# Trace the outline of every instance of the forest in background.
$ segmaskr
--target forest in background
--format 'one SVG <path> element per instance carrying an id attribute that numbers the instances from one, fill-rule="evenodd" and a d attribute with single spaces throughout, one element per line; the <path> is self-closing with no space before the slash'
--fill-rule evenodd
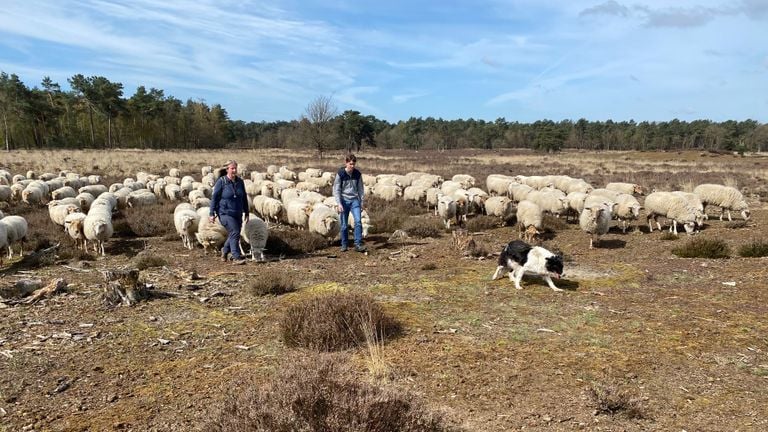
<path id="1" fill-rule="evenodd" d="M 75 75 L 67 80 L 71 90 L 67 91 L 48 77 L 43 78 L 39 87 L 28 87 L 14 74 L 0 72 L 0 122 L 4 149 L 78 148 L 210 149 L 223 147 L 313 149 L 321 152 L 342 149 L 358 152 L 367 147 L 390 149 L 525 148 L 549 152 L 559 151 L 565 148 L 591 150 L 691 150 L 754 152 L 768 150 L 768 125 L 752 120 L 715 122 L 710 120 L 643 122 L 634 121 L 542 120 L 527 124 L 501 118 L 492 121 L 471 118 L 453 120 L 415 117 L 393 123 L 352 110 L 339 113 L 330 97 L 321 96 L 309 102 L 304 112 L 297 114 L 297 120 L 249 122 L 230 119 L 225 107 L 200 100 L 181 101 L 159 89 L 139 86 L 131 97 L 125 97 L 122 84 L 100 76 Z"/>

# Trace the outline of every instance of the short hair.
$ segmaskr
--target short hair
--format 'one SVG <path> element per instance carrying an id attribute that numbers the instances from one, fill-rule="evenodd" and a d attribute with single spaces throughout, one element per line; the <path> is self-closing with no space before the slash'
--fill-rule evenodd
<path id="1" fill-rule="evenodd" d="M 355 155 L 350 153 L 350 154 L 347 155 L 345 159 L 345 162 L 356 162 L 356 160 L 357 160 Z"/>

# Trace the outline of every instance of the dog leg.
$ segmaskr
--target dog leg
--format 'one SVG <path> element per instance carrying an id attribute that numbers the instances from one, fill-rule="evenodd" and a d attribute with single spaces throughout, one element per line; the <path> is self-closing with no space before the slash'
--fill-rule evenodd
<path id="1" fill-rule="evenodd" d="M 505 267 L 506 266 L 498 266 L 496 270 L 491 279 L 491 280 L 495 280 L 499 278 L 502 274 Z"/>
<path id="2" fill-rule="evenodd" d="M 563 291 L 563 289 L 557 288 L 554 284 L 550 276 L 546 275 L 543 276 L 543 277 L 546 282 L 551 289 L 555 291 Z"/>
<path id="3" fill-rule="evenodd" d="M 522 267 L 518 269 L 516 269 L 517 274 L 513 280 L 516 289 L 521 290 L 522 290 L 520 283 L 525 272 L 523 268 Z M 510 274 L 510 279 L 512 275 L 513 274 Z"/>

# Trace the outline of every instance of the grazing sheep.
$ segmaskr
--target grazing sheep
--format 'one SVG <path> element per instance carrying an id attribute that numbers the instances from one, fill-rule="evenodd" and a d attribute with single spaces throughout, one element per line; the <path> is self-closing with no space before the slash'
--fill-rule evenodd
<path id="1" fill-rule="evenodd" d="M 77 192 L 72 187 L 68 186 L 64 186 L 54 190 L 51 193 L 51 198 L 54 200 L 58 200 L 64 198 L 73 197 L 77 196 Z"/>
<path id="2" fill-rule="evenodd" d="M 588 196 L 594 197 L 595 196 L 599 196 L 605 198 L 614 202 L 616 202 L 619 192 L 607 189 L 602 188 L 598 188 L 589 193 Z"/>
<path id="3" fill-rule="evenodd" d="M 320 186 L 314 183 L 310 182 L 300 182 L 296 183 L 295 188 L 300 191 L 304 191 L 319 192 L 320 188 Z"/>
<path id="4" fill-rule="evenodd" d="M 284 204 L 279 200 L 269 197 L 259 195 L 253 198 L 253 208 L 264 220 L 269 221 L 279 222 L 279 219 L 284 209 Z"/>
<path id="5" fill-rule="evenodd" d="M 528 194 L 534 191 L 534 188 L 524 184 L 518 183 L 510 183 L 507 189 L 506 195 L 510 197 L 513 202 L 518 202 L 522 201 L 526 199 Z"/>
<path id="6" fill-rule="evenodd" d="M 470 196 L 468 196 L 470 205 L 469 212 L 476 214 L 485 214 L 485 202 L 489 197 L 488 193 L 479 188 L 473 187 L 468 190 Z"/>
<path id="7" fill-rule="evenodd" d="M 134 191 L 130 193 L 127 198 L 127 206 L 131 208 L 137 207 L 148 206 L 153 205 L 157 203 L 157 197 L 151 192 L 145 189 L 139 189 L 141 190 Z"/>
<path id="8" fill-rule="evenodd" d="M 441 218 L 446 228 L 446 229 L 450 229 L 451 221 L 457 219 L 457 206 L 455 200 L 451 196 L 447 195 L 443 195 L 438 199 L 437 212 Z"/>
<path id="9" fill-rule="evenodd" d="M 339 231 L 339 214 L 336 209 L 332 209 L 322 204 L 316 204 L 313 208 L 309 216 L 308 224 L 310 232 L 315 232 L 327 238 L 335 236 Z"/>
<path id="10" fill-rule="evenodd" d="M 83 223 L 83 231 L 86 241 L 90 241 L 94 242 L 94 251 L 105 257 L 105 244 L 111 237 L 114 232 L 112 222 L 111 211 L 103 206 L 92 206 Z"/>
<path id="11" fill-rule="evenodd" d="M 605 189 L 614 191 L 630 195 L 645 195 L 645 189 L 641 185 L 632 183 L 627 183 L 613 182 L 606 185 Z"/>
<path id="12" fill-rule="evenodd" d="M 101 180 L 101 176 L 97 175 L 90 175 L 88 176 L 87 177 L 88 183 L 91 185 L 100 185 L 102 178 Z"/>
<path id="13" fill-rule="evenodd" d="M 107 186 L 99 184 L 92 184 L 85 186 L 81 187 L 78 191 L 78 193 L 88 193 L 96 197 L 105 192 L 109 192 Z"/>
<path id="14" fill-rule="evenodd" d="M 165 197 L 170 201 L 180 201 L 182 197 L 180 185 L 174 184 L 167 184 L 164 189 Z"/>
<path id="15" fill-rule="evenodd" d="M 677 235 L 677 224 L 682 223 L 686 231 L 689 235 L 694 233 L 696 223 L 697 219 L 703 222 L 703 214 L 699 213 L 687 203 L 685 199 L 668 192 L 653 192 L 647 196 L 644 203 L 647 214 L 647 219 L 649 226 L 649 231 L 653 231 L 652 219 L 661 231 L 661 226 L 657 219 L 659 216 L 663 216 L 672 221 L 670 231 Z"/>
<path id="16" fill-rule="evenodd" d="M 49 215 L 52 221 L 56 224 L 60 226 L 64 227 L 65 221 L 66 216 L 72 213 L 80 212 L 80 207 L 74 204 L 58 204 L 50 205 L 49 203 Z M 53 204 L 57 201 L 52 201 Z"/>
<path id="17" fill-rule="evenodd" d="M 715 184 L 702 184 L 695 187 L 693 193 L 699 196 L 704 207 L 705 212 L 708 205 L 713 205 L 721 208 L 720 221 L 722 221 L 725 212 L 728 211 L 728 220 L 732 222 L 731 211 L 736 211 L 740 212 L 744 220 L 749 220 L 750 216 L 748 205 L 742 194 L 737 189 L 727 186 Z"/>
<path id="18" fill-rule="evenodd" d="M 95 198 L 92 194 L 83 192 L 85 193 L 79 193 L 75 198 L 79 206 L 83 212 L 88 212 Z"/>
<path id="19" fill-rule="evenodd" d="M 539 239 L 539 236 L 543 227 L 543 211 L 535 202 L 524 200 L 519 202 L 517 208 L 517 223 L 519 235 L 519 238 L 524 238 L 525 241 L 529 243 Z"/>
<path id="20" fill-rule="evenodd" d="M 64 222 L 64 228 L 65 230 L 75 243 L 75 247 L 84 251 L 87 251 L 86 244 L 86 240 L 83 229 L 84 229 L 84 221 L 86 217 L 86 213 L 76 212 L 75 213 L 71 213 L 66 216 Z"/>
<path id="21" fill-rule="evenodd" d="M 386 201 L 393 201 L 403 196 L 403 189 L 397 185 L 381 184 L 377 184 L 372 191 L 373 195 L 381 198 Z"/>
<path id="22" fill-rule="evenodd" d="M 427 205 L 427 211 L 429 211 L 430 207 L 434 207 L 434 213 L 437 217 L 437 210 L 438 202 L 439 198 L 443 195 L 440 189 L 435 187 L 431 187 L 425 190 L 425 201 Z"/>
<path id="23" fill-rule="evenodd" d="M 461 184 L 463 189 L 468 189 L 475 186 L 476 182 L 475 178 L 473 176 L 465 174 L 457 174 L 453 176 L 451 181 Z"/>
<path id="24" fill-rule="evenodd" d="M 170 177 L 179 178 L 180 176 L 180 170 L 177 168 L 173 168 L 169 169 L 169 175 Z"/>
<path id="25" fill-rule="evenodd" d="M 426 189 L 421 186 L 412 185 L 405 188 L 403 192 L 403 199 L 407 201 L 413 201 L 418 204 L 426 200 Z"/>
<path id="26" fill-rule="evenodd" d="M 456 190 L 461 189 L 463 188 L 461 184 L 461 183 L 456 182 L 452 181 L 446 181 L 441 184 L 440 188 L 443 194 L 446 195 L 453 195 L 453 194 Z"/>
<path id="27" fill-rule="evenodd" d="M 253 214 L 249 214 L 249 220 L 242 225 L 240 240 L 240 249 L 243 256 L 245 255 L 242 245 L 243 242 L 248 243 L 250 247 L 251 260 L 258 260 L 260 263 L 266 261 L 263 253 L 268 239 L 269 233 L 268 226 L 264 221 Z"/>
<path id="28" fill-rule="evenodd" d="M 22 201 L 27 204 L 32 205 L 41 205 L 45 203 L 47 197 L 47 193 L 45 189 L 41 183 L 30 183 L 22 192 Z"/>
<path id="29" fill-rule="evenodd" d="M 633 195 L 622 193 L 620 193 L 617 198 L 614 215 L 622 224 L 622 232 L 626 234 L 627 222 L 633 220 L 637 220 L 642 207 L 638 201 Z M 635 232 L 639 232 L 639 226 L 636 225 Z"/>
<path id="30" fill-rule="evenodd" d="M 212 166 L 208 165 L 209 166 L 202 166 L 201 169 L 201 176 L 204 177 L 208 174 L 212 173 L 213 171 L 213 170 Z"/>
<path id="31" fill-rule="evenodd" d="M 294 225 L 300 229 L 306 229 L 308 226 L 309 217 L 312 211 L 312 204 L 302 199 L 297 199 L 291 201 L 285 205 L 286 222 L 290 225 Z"/>
<path id="32" fill-rule="evenodd" d="M 554 215 L 558 217 L 566 211 L 568 207 L 568 201 L 564 192 L 553 188 L 542 188 L 544 189 L 529 192 L 526 196 L 525 200 L 536 203 L 540 207 L 542 211 Z"/>
<path id="33" fill-rule="evenodd" d="M 197 232 L 200 220 L 200 215 L 195 210 L 185 207 L 178 207 L 188 203 L 183 203 L 178 206 L 174 212 L 174 224 L 177 232 L 180 236 L 184 247 L 191 250 L 194 248 L 193 239 L 194 234 Z"/>
<path id="34" fill-rule="evenodd" d="M 300 193 L 299 198 L 308 202 L 312 204 L 322 203 L 327 197 L 324 196 L 316 192 L 309 191 L 305 191 Z"/>
<path id="35" fill-rule="evenodd" d="M 514 214 L 515 210 L 514 204 L 511 199 L 505 196 L 491 196 L 485 202 L 485 210 L 487 215 L 491 216 L 500 217 L 502 227 Z"/>
<path id="36" fill-rule="evenodd" d="M 217 217 L 212 224 L 209 219 L 209 208 L 201 208 L 196 211 L 199 217 L 199 222 L 197 231 L 195 234 L 197 241 L 203 246 L 204 254 L 207 254 L 208 248 L 211 247 L 216 251 L 222 247 L 228 235 L 226 228 L 221 223 Z"/>
<path id="37" fill-rule="evenodd" d="M 8 259 L 11 259 L 13 255 L 12 246 L 15 242 L 19 242 L 20 248 L 19 256 L 23 256 L 23 244 L 26 239 L 28 231 L 28 226 L 27 222 L 22 216 L 10 215 L 0 219 L 0 223 L 4 224 L 6 228 L 8 243 Z"/>
<path id="38" fill-rule="evenodd" d="M 571 192 L 566 195 L 567 204 L 566 217 L 566 221 L 569 221 L 569 217 L 572 213 L 575 216 L 574 219 L 578 219 L 585 206 L 585 201 L 587 197 L 587 193 L 576 191 L 575 192 Z"/>
<path id="39" fill-rule="evenodd" d="M 694 193 L 679 191 L 674 191 L 671 193 L 684 199 L 688 204 L 690 206 L 702 214 L 703 216 L 702 222 L 697 221 L 698 226 L 702 224 L 703 220 L 708 220 L 708 216 L 706 215 L 704 206 L 699 196 Z"/>
<path id="40" fill-rule="evenodd" d="M 0 202 L 10 202 L 12 193 L 11 192 L 11 187 L 7 185 L 0 185 Z"/>
<path id="41" fill-rule="evenodd" d="M 607 233 L 610 227 L 610 222 L 612 218 L 612 208 L 607 205 L 592 205 L 594 206 L 585 207 L 580 216 L 579 223 L 582 230 L 590 236 L 589 248 L 593 249 L 595 245 L 599 242 L 599 237 Z"/>

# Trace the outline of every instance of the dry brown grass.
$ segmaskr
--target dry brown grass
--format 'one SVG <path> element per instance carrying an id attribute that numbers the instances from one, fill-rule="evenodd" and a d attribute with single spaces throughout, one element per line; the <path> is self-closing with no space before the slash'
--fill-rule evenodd
<path id="1" fill-rule="evenodd" d="M 282 255 L 291 256 L 310 253 L 324 248 L 328 246 L 328 241 L 323 237 L 316 233 L 311 233 L 305 230 L 287 229 L 278 230 L 274 229 L 269 231 L 269 234 L 265 249 L 272 255 Z"/>
<path id="2" fill-rule="evenodd" d="M 248 283 L 248 287 L 251 293 L 257 296 L 272 295 L 279 295 L 295 291 L 296 289 L 296 281 L 294 277 L 294 273 L 290 273 L 285 271 L 274 268 L 263 268 L 250 278 Z"/>
<path id="3" fill-rule="evenodd" d="M 611 382 L 606 384 L 598 383 L 593 383 L 589 389 L 589 393 L 596 407 L 596 411 L 601 414 L 616 415 L 621 415 L 635 419 L 641 419 L 646 417 L 641 399 L 615 382 Z"/>

